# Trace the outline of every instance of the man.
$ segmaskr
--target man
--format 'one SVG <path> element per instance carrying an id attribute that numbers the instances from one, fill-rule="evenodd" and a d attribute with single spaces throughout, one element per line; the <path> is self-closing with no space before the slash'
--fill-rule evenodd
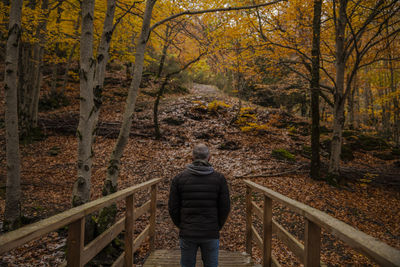
<path id="1" fill-rule="evenodd" d="M 203 144 L 199 144 L 193 148 L 193 163 L 188 165 L 184 171 L 176 176 L 172 181 L 169 199 L 169 212 L 173 222 L 180 229 L 181 267 L 195 267 L 198 247 L 200 247 L 204 267 L 218 267 L 219 233 L 227 219 L 230 209 L 230 202 L 228 186 L 225 177 L 221 174 L 215 171 L 209 162 L 211 156 L 208 147 Z"/>

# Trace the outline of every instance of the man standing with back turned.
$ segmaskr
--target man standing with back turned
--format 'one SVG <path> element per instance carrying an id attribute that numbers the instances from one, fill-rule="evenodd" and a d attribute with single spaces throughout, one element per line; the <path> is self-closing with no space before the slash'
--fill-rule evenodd
<path id="1" fill-rule="evenodd" d="M 208 147 L 202 143 L 194 147 L 193 152 L 193 163 L 188 165 L 184 171 L 176 176 L 172 181 L 169 199 L 169 212 L 173 222 L 180 229 L 181 267 L 195 267 L 198 247 L 200 247 L 204 267 L 218 267 L 219 232 L 222 228 L 229 214 L 230 208 L 230 202 L 228 186 L 225 177 L 221 174 L 215 171 L 209 162 L 211 156 Z"/>

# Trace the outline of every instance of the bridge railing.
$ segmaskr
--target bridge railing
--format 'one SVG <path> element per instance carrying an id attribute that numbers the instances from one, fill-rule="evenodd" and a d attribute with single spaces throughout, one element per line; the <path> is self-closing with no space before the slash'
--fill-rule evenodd
<path id="1" fill-rule="evenodd" d="M 58 229 L 68 226 L 66 262 L 67 266 L 83 266 L 87 263 L 123 231 L 125 230 L 125 249 L 118 259 L 114 262 L 113 266 L 133 266 L 133 254 L 145 240 L 149 236 L 150 250 L 154 250 L 156 213 L 156 204 L 157 184 L 163 179 L 159 178 L 150 180 L 146 182 L 124 189 L 112 194 L 66 211 L 35 223 L 23 227 L 17 230 L 4 234 L 0 236 L 0 255 L 28 242 Z M 125 216 L 118 221 L 99 236 L 88 244 L 84 246 L 85 224 L 85 217 L 90 214 L 119 201 L 125 199 L 126 207 Z M 147 212 L 150 212 L 149 223 L 143 231 L 134 239 L 134 221 Z M 150 199 L 140 207 L 134 208 L 134 195 L 136 192 L 150 188 Z"/>
<path id="2" fill-rule="evenodd" d="M 272 246 L 272 234 L 275 233 L 278 239 L 284 243 L 300 260 L 306 267 L 311 266 L 319 266 L 323 264 L 320 260 L 321 234 L 321 228 L 334 235 L 351 247 L 382 266 L 400 266 L 400 251 L 360 231 L 325 213 L 299 202 L 286 197 L 268 188 L 257 184 L 249 180 L 245 180 L 246 190 L 246 252 L 251 255 L 252 253 L 252 240 L 262 251 L 263 267 L 274 265 L 279 266 L 278 262 L 271 254 Z M 276 201 L 302 216 L 305 218 L 305 236 L 304 245 L 301 243 L 272 218 L 272 201 Z M 262 221 L 263 229 L 262 237 L 253 225 L 252 218 L 253 213 Z M 262 210 L 252 199 L 252 192 L 262 193 L 264 204 Z"/>

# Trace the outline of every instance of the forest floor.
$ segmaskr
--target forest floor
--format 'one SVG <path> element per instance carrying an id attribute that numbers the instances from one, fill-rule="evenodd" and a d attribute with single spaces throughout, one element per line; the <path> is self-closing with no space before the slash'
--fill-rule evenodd
<path id="1" fill-rule="evenodd" d="M 375 158 L 372 152 L 354 151 L 355 159 L 342 165 L 349 170 L 356 170 L 347 184 L 338 187 L 332 186 L 323 181 L 313 181 L 308 176 L 309 158 L 298 151 L 309 144 L 309 135 L 302 133 L 305 120 L 274 109 L 264 108 L 244 102 L 243 106 L 251 108 L 249 116 L 256 124 L 264 126 L 257 129 L 242 129 L 231 122 L 238 109 L 238 99 L 221 93 L 214 87 L 194 84 L 190 93 L 183 95 L 168 95 L 161 101 L 160 118 L 163 136 L 161 140 L 153 139 L 152 116 L 152 97 L 142 92 L 138 99 L 131 137 L 125 150 L 120 174 L 119 187 L 121 189 L 158 177 L 164 178 L 158 189 L 157 237 L 156 248 L 171 249 L 178 247 L 178 231 L 168 216 L 167 204 L 170 182 L 191 161 L 191 149 L 194 143 L 202 142 L 210 146 L 212 153 L 211 162 L 215 169 L 225 174 L 231 188 L 232 212 L 221 233 L 221 249 L 236 251 L 245 251 L 245 188 L 242 179 L 247 178 L 291 198 L 323 211 L 368 234 L 400 250 L 400 191 L 397 183 L 380 183 L 380 176 L 400 177 L 400 168 L 395 166 L 396 160 L 386 161 Z M 74 134 L 79 112 L 79 95 L 76 84 L 66 92 L 71 101 L 70 105 L 53 111 L 40 113 L 40 125 L 45 128 L 46 139 L 21 146 L 22 174 L 22 200 L 23 214 L 34 221 L 45 218 L 70 208 L 72 187 L 76 177 L 77 139 Z M 96 138 L 92 180 L 92 199 L 99 199 L 106 172 L 108 159 L 114 145 L 125 104 L 126 88 L 115 84 L 106 86 L 103 108 L 99 118 L 104 133 Z M 0 266 L 56 266 L 65 259 L 65 229 L 50 234 L 1 256 Z M 322 235 L 322 260 L 330 266 L 355 265 L 371 266 L 375 264 L 323 230 Z M 273 204 L 273 217 L 302 242 L 304 238 L 304 219 L 278 204 Z M 4 219 L 6 167 L 4 125 L 0 129 L 0 165 L 0 222 Z M 284 245 L 273 240 L 273 253 L 283 266 L 299 266 L 300 263 Z M 295 161 L 275 159 L 272 155 L 273 149 L 285 149 L 295 154 Z M 135 260 L 140 264 L 148 254 L 148 245 L 143 245 L 136 254 Z M 4 96 L 0 96 L 0 112 L 4 114 Z M 214 102 L 219 108 L 211 109 L 210 102 L 222 101 L 229 106 Z M 139 230 L 146 221 L 144 217 L 136 223 Z M 144 201 L 146 192 L 138 195 L 139 202 Z M 254 248 L 254 254 L 260 256 L 259 251 Z M 327 164 L 327 157 L 322 160 Z"/>

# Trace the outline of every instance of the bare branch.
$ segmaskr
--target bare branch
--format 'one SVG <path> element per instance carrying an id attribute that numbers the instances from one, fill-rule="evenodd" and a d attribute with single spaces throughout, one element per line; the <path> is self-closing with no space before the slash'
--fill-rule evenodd
<path id="1" fill-rule="evenodd" d="M 175 14 L 158 22 L 157 22 L 152 26 L 150 28 L 150 32 L 152 31 L 159 26 L 169 21 L 181 16 L 186 15 L 195 15 L 209 13 L 222 12 L 233 11 L 249 9 L 253 9 L 255 8 L 267 6 L 282 2 L 286 2 L 288 0 L 277 0 L 270 2 L 256 5 L 252 5 L 239 7 L 235 7 L 219 8 L 203 10 L 192 11 L 190 10 L 184 11 L 180 13 Z"/>

